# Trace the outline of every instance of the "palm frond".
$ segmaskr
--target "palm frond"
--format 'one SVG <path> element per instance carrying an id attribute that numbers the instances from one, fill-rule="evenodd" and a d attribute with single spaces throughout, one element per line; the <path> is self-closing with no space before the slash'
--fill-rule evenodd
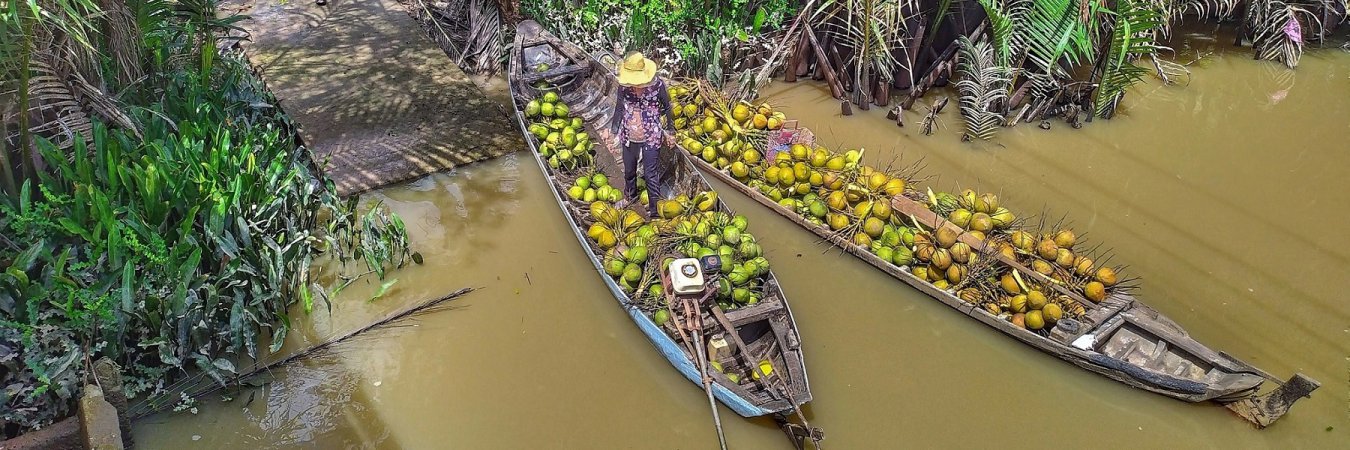
<path id="1" fill-rule="evenodd" d="M 1013 45 L 1014 41 L 1014 34 L 1019 21 L 1025 16 L 1029 2 L 1025 0 L 1011 0 L 1005 8 L 1001 0 L 977 0 L 985 11 L 989 25 L 991 44 L 995 57 L 995 61 L 1004 66 L 1011 66 L 1012 55 L 1019 52 Z"/>
<path id="2" fill-rule="evenodd" d="M 894 69 L 899 63 L 893 50 L 902 47 L 907 36 L 905 11 L 910 2 L 891 0 L 827 0 L 821 4 L 810 17 L 817 30 L 828 35 L 836 42 L 853 50 L 845 64 L 857 68 L 857 73 L 874 73 L 884 80 L 892 79 Z"/>
<path id="3" fill-rule="evenodd" d="M 125 0 L 100 0 L 99 4 L 104 14 L 102 27 L 108 43 L 108 57 L 115 67 L 114 75 L 121 85 L 126 86 L 141 78 L 144 72 L 141 63 L 143 51 L 143 44 L 137 22 Z"/>
<path id="4" fill-rule="evenodd" d="M 1170 85 L 1181 84 L 1188 84 L 1191 73 L 1186 65 L 1162 57 L 1156 53 L 1148 56 L 1154 67 L 1154 75 L 1165 83 Z M 1183 77 L 1186 81 L 1184 83 L 1180 81 Z M 1165 49 L 1160 46 L 1159 50 Z"/>
<path id="5" fill-rule="evenodd" d="M 1179 0 L 1168 3 L 1167 14 L 1168 18 L 1178 18 L 1185 14 L 1195 14 L 1199 20 L 1212 20 L 1225 21 L 1234 15 L 1243 0 Z"/>
<path id="6" fill-rule="evenodd" d="M 1111 26 L 1111 39 L 1107 48 L 1100 79 L 1094 96 L 1095 114 L 1100 117 L 1108 118 L 1113 114 L 1120 99 L 1128 88 L 1139 82 L 1150 71 L 1135 64 L 1136 59 L 1156 54 L 1159 48 L 1155 43 L 1154 38 L 1156 32 L 1162 25 L 1161 13 L 1141 0 L 1118 0 L 1116 4 L 1117 11 Z"/>
<path id="7" fill-rule="evenodd" d="M 977 138 L 983 140 L 991 140 L 1003 122 L 1003 118 L 999 113 L 999 105 L 1007 99 L 1006 87 L 1010 82 L 1010 74 L 1006 66 L 996 63 L 993 49 L 987 41 L 973 42 L 963 35 L 959 39 L 959 71 L 962 77 L 956 84 L 959 94 L 960 112 L 965 122 L 966 131 L 964 139 Z"/>
<path id="8" fill-rule="evenodd" d="M 1030 0 L 1023 19 L 1015 21 L 1012 43 L 1015 48 L 1024 49 L 1029 60 L 1043 73 L 1068 77 L 1067 71 L 1061 66 L 1061 60 L 1073 65 L 1078 64 L 1094 52 L 1089 31 L 1096 28 L 1095 19 L 1099 5 L 1096 0 Z M 1082 20 L 1086 14 L 1088 21 Z"/>
<path id="9" fill-rule="evenodd" d="M 1320 26 L 1315 16 L 1302 7 L 1289 4 L 1281 0 L 1253 0 L 1249 6 L 1248 22 L 1256 31 L 1252 45 L 1258 58 L 1266 60 L 1279 61 L 1291 69 L 1296 67 L 1303 52 L 1303 40 L 1304 24 L 1299 19 L 1300 14 L 1310 23 L 1309 30 Z"/>
<path id="10" fill-rule="evenodd" d="M 30 130 L 40 136 L 49 137 L 59 148 L 68 148 L 73 145 L 76 139 L 87 140 L 92 136 L 93 125 L 90 113 L 105 121 L 138 133 L 136 124 L 123 110 L 116 100 L 86 78 L 81 71 L 74 69 L 75 65 L 68 56 L 63 57 L 50 51 L 34 53 L 28 67 L 33 74 L 29 81 L 28 90 L 30 97 L 29 113 L 41 118 L 38 122 L 30 124 Z"/>

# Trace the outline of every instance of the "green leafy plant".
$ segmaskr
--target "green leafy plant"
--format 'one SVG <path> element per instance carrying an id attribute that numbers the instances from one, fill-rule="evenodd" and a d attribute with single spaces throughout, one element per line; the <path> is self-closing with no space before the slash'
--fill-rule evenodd
<path id="1" fill-rule="evenodd" d="M 30 107 L 4 116 L 3 130 L 17 130 L 24 145 L 17 162 L 4 147 L 5 195 L 0 197 L 0 387 L 0 416 L 7 430 L 38 428 L 64 416 L 83 382 L 87 362 L 103 355 L 114 359 L 126 370 L 128 395 L 158 397 L 172 381 L 201 373 L 221 383 L 235 371 L 235 360 L 255 360 L 279 349 L 295 320 L 292 306 L 309 313 L 316 302 L 331 297 L 317 275 L 328 264 L 344 267 L 352 261 L 382 279 L 411 256 L 402 220 L 378 207 L 358 214 L 356 199 L 341 199 L 294 137 L 294 128 L 238 55 L 220 52 L 215 43 L 239 18 L 216 16 L 214 1 L 135 1 L 103 9 L 73 0 L 32 1 L 0 12 L 6 54 L 23 58 L 4 61 L 5 87 L 33 95 L 19 100 Z M 85 33 L 110 24 L 134 22 L 133 33 Z M 145 74 L 118 89 L 119 98 L 104 94 L 129 74 Z M 80 52 L 91 49 L 99 58 L 83 59 Z M 134 37 L 135 43 L 111 42 Z"/>
<path id="2" fill-rule="evenodd" d="M 1247 23 L 1254 31 L 1252 46 L 1258 59 L 1277 61 L 1292 69 L 1297 66 L 1304 49 L 1303 33 L 1305 29 L 1314 30 L 1321 27 L 1319 19 L 1306 6 L 1280 0 L 1256 0 L 1248 2 L 1246 18 Z"/>
<path id="3" fill-rule="evenodd" d="M 589 51 L 639 50 L 658 61 L 675 75 L 705 76 L 710 73 L 729 73 L 737 62 L 713 56 L 710 52 L 740 47 L 753 47 L 763 42 L 762 32 L 778 28 L 786 19 L 795 15 L 795 8 L 791 0 L 584 0 L 578 4 L 565 0 L 527 0 L 521 3 L 521 9 L 563 39 L 577 44 Z M 714 68 L 708 64 L 717 61 L 718 67 Z"/>
<path id="4" fill-rule="evenodd" d="M 1148 3 L 1137 0 L 1116 0 L 1116 10 L 1110 23 L 1111 37 L 1105 48 L 1093 101 L 1095 112 L 1098 117 L 1108 118 L 1113 114 L 1125 92 L 1129 87 L 1139 82 L 1150 71 L 1135 64 L 1136 59 L 1154 56 L 1162 48 L 1155 43 L 1155 37 L 1163 25 L 1161 13 Z"/>
<path id="5" fill-rule="evenodd" d="M 991 140 L 1002 125 L 1003 117 L 999 112 L 1001 104 L 1007 97 L 1007 86 L 1012 80 L 1007 67 L 997 64 L 992 46 L 985 41 L 973 42 L 963 36 L 958 41 L 960 46 L 959 53 L 961 78 L 956 84 L 959 94 L 960 111 L 965 123 L 966 131 L 962 138 L 966 140 L 974 139 Z"/>
<path id="6" fill-rule="evenodd" d="M 906 36 L 905 17 L 905 2 L 877 0 L 826 0 L 812 13 L 812 20 L 822 25 L 821 31 L 847 47 L 853 49 L 845 62 L 847 66 L 855 67 L 853 80 L 855 103 L 870 102 L 870 85 L 873 73 L 886 84 L 894 78 L 894 69 L 898 63 L 894 50 Z"/>

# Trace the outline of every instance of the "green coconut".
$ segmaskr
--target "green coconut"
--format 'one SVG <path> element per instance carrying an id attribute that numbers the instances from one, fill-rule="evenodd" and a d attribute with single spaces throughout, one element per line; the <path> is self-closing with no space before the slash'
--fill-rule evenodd
<path id="1" fill-rule="evenodd" d="M 738 252 L 741 258 L 745 259 L 757 257 L 762 255 L 762 249 L 758 244 L 751 242 L 742 242 L 738 248 Z"/>
<path id="2" fill-rule="evenodd" d="M 627 264 L 621 259 L 611 257 L 607 257 L 604 261 L 603 265 L 607 274 L 613 277 L 619 277 L 623 274 Z"/>
<path id="3" fill-rule="evenodd" d="M 973 215 L 971 211 L 963 208 L 958 208 L 949 215 L 949 220 L 956 225 L 960 227 L 965 228 L 969 226 Z"/>
<path id="4" fill-rule="evenodd" d="M 863 224 L 863 231 L 869 236 L 873 238 L 877 238 L 881 236 L 884 228 L 885 222 L 878 218 L 874 217 L 868 217 Z"/>
<path id="5" fill-rule="evenodd" d="M 882 246 L 877 249 L 875 253 L 878 258 L 889 263 L 893 261 L 894 255 L 894 249 L 890 247 Z"/>
<path id="6" fill-rule="evenodd" d="M 629 262 L 624 268 L 622 274 L 623 280 L 631 284 L 639 281 L 642 275 L 642 270 L 641 266 Z"/>
<path id="7" fill-rule="evenodd" d="M 628 251 L 627 258 L 628 262 L 636 264 L 645 264 L 648 258 L 648 250 L 646 246 L 639 245 L 639 246 L 630 247 Z"/>
<path id="8" fill-rule="evenodd" d="M 903 266 L 910 265 L 913 261 L 913 256 L 912 251 L 905 247 L 897 247 L 893 250 L 892 263 L 898 266 Z"/>

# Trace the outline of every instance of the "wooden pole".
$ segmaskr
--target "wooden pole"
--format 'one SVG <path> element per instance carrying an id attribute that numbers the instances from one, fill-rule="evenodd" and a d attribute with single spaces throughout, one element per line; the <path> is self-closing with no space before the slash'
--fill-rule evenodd
<path id="1" fill-rule="evenodd" d="M 813 8 L 815 0 L 808 0 L 802 8 L 797 17 L 796 17 L 781 41 L 768 58 L 769 64 L 765 64 L 756 77 L 757 80 L 765 80 L 771 74 L 772 62 L 776 60 L 780 52 L 784 50 L 799 24 L 803 23 L 805 17 Z"/>
<path id="2" fill-rule="evenodd" d="M 727 449 L 724 433 L 719 413 L 711 387 L 711 378 L 708 373 L 708 361 L 703 349 L 704 343 L 702 332 L 701 312 L 697 305 L 692 306 L 691 315 L 687 316 L 691 323 L 695 340 L 693 347 L 695 348 L 697 357 L 697 367 L 699 367 L 702 383 L 709 402 L 718 437 L 721 450 Z M 685 307 L 687 311 L 691 309 L 690 304 L 694 300 L 686 298 Z M 703 300 L 709 299 L 709 295 L 704 295 Z M 728 330 L 729 333 L 734 333 L 734 330 Z"/>
<path id="3" fill-rule="evenodd" d="M 315 345 L 293 353 L 285 358 L 260 365 L 256 365 L 247 372 L 241 373 L 227 379 L 222 383 L 213 383 L 210 388 L 200 392 L 191 393 L 183 392 L 192 398 L 200 398 L 230 385 L 236 385 L 250 377 L 273 370 L 324 350 L 374 329 L 394 324 L 417 314 L 442 310 L 445 303 L 452 301 L 473 292 L 476 288 L 464 288 L 439 298 L 430 300 L 387 316 L 380 320 L 355 330 L 348 332 Z M 158 412 L 159 407 L 174 404 L 172 403 L 157 404 L 154 397 L 143 400 L 135 406 L 129 415 L 133 420 Z M 148 410 L 141 405 L 148 405 Z"/>
<path id="4" fill-rule="evenodd" d="M 876 105 L 881 107 L 885 107 L 889 105 L 890 93 L 890 83 L 878 77 L 876 77 L 875 89 L 873 97 Z"/>
<path id="5" fill-rule="evenodd" d="M 797 56 L 797 64 L 794 68 L 796 77 L 801 77 L 806 76 L 811 73 L 811 45 L 803 32 L 799 39 L 796 50 Z"/>
<path id="6" fill-rule="evenodd" d="M 843 89 L 834 71 L 830 66 L 830 60 L 816 38 L 813 30 L 809 24 L 806 24 L 804 31 L 808 38 L 814 50 L 817 61 L 817 68 L 822 71 L 827 82 L 830 86 L 832 91 L 832 96 L 837 99 L 844 99 Z"/>

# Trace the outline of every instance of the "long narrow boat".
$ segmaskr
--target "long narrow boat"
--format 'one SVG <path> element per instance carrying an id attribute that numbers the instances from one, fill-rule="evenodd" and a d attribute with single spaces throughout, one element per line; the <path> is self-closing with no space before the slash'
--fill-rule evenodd
<path id="1" fill-rule="evenodd" d="M 1189 402 L 1212 401 L 1223 405 L 1260 427 L 1268 426 L 1288 411 L 1293 403 L 1319 387 L 1319 383 L 1301 374 L 1283 382 L 1266 372 L 1223 352 L 1215 351 L 1191 338 L 1181 326 L 1125 292 L 1113 292 L 1100 302 L 1086 301 L 1081 295 L 1061 288 L 1059 293 L 1068 295 L 1085 305 L 1086 313 L 1076 321 L 1065 321 L 1065 326 L 1038 333 L 1016 325 L 958 296 L 954 289 L 943 289 L 913 274 L 909 266 L 897 266 L 827 227 L 805 220 L 803 215 L 781 204 L 735 177 L 731 172 L 692 155 L 687 149 L 680 154 L 702 171 L 845 251 L 951 307 L 1019 341 L 1083 368 L 1129 385 Z M 891 207 L 895 214 L 904 214 L 927 229 L 949 228 L 972 249 L 1007 265 L 1024 277 L 1050 287 L 1056 283 L 1010 258 L 931 210 L 926 204 L 901 194 L 891 197 Z M 1263 395 L 1257 394 L 1267 380 L 1279 387 Z"/>
<path id="2" fill-rule="evenodd" d="M 544 93 L 536 86 L 542 81 L 570 107 L 571 114 L 584 119 L 591 136 L 607 136 L 593 124 L 607 124 L 615 103 L 617 81 L 609 68 L 571 44 L 557 38 L 532 21 L 524 21 L 517 26 L 509 63 L 509 76 L 516 119 L 543 174 L 548 177 L 550 190 L 587 255 L 613 297 L 657 350 L 686 378 L 702 388 L 702 376 L 696 364 L 695 347 L 708 347 L 708 341 L 697 342 L 670 325 L 684 318 L 679 311 L 672 312 L 672 321 L 660 326 L 651 312 L 643 309 L 601 266 L 606 251 L 582 234 L 583 225 L 591 220 L 582 204 L 565 196 L 569 174 L 550 167 L 540 150 L 542 144 L 531 131 L 525 109 L 528 102 Z M 786 415 L 812 399 L 797 326 L 776 279 L 771 272 L 764 277 L 763 296 L 757 303 L 732 309 L 717 318 L 710 312 L 702 312 L 703 336 L 725 335 L 727 341 L 745 343 L 744 354 L 759 355 L 753 362 L 771 361 L 773 374 L 763 378 L 783 381 L 767 382 L 751 375 L 754 365 L 742 359 L 723 356 L 717 361 L 722 370 L 710 371 L 712 395 L 741 416 Z M 687 194 L 712 190 L 706 180 L 684 158 L 672 157 L 662 163 L 664 181 L 673 192 Z M 611 179 L 621 180 L 622 169 L 615 145 L 599 137 L 593 164 Z M 717 200 L 715 210 L 731 213 L 725 204 Z M 721 323 L 728 323 L 735 329 L 728 333 Z"/>

